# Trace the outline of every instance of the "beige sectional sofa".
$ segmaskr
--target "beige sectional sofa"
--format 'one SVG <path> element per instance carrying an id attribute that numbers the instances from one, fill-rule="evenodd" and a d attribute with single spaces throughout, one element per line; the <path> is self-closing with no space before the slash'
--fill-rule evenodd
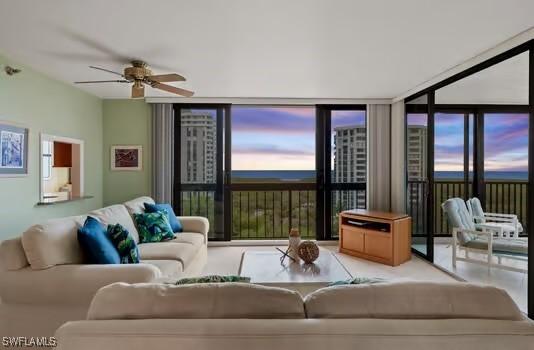
<path id="1" fill-rule="evenodd" d="M 65 323 L 56 333 L 60 350 L 123 349 L 135 350 L 192 349 L 217 349 L 221 350 L 248 349 L 282 350 L 357 349 L 390 350 L 436 349 L 475 350 L 504 349 L 525 350 L 534 348 L 534 324 L 523 315 L 505 291 L 492 287 L 461 283 L 393 282 L 370 285 L 346 285 L 320 289 L 302 299 L 298 293 L 285 289 L 237 283 L 174 286 L 150 283 L 132 285 L 120 283 L 102 288 L 93 299 L 86 320 Z"/>
<path id="2" fill-rule="evenodd" d="M 141 259 L 141 264 L 95 265 L 83 264 L 84 258 L 77 241 L 77 229 L 84 221 L 87 215 L 95 217 L 105 224 L 119 223 L 129 230 L 138 243 L 139 236 L 131 215 L 143 211 L 145 202 L 154 203 L 151 197 L 141 197 L 119 205 L 114 205 L 93 211 L 85 215 L 56 219 L 32 226 L 18 238 L 4 241 L 0 244 L 0 334 L 18 336 L 51 336 L 60 325 L 69 320 L 84 319 L 93 296 L 100 288 L 115 282 L 141 283 L 154 281 L 163 278 L 199 275 L 206 263 L 207 255 L 207 235 L 209 228 L 208 220 L 201 217 L 180 217 L 184 230 L 174 240 L 160 243 L 142 243 L 138 245 Z"/>

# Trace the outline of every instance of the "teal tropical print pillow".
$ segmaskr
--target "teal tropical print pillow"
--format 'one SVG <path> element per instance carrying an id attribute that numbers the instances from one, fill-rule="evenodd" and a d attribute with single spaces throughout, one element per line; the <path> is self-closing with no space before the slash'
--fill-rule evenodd
<path id="1" fill-rule="evenodd" d="M 198 277 L 190 278 L 183 278 L 174 283 L 176 285 L 196 284 L 199 283 L 226 283 L 231 282 L 250 283 L 250 277 L 245 277 L 233 275 L 221 276 L 223 275 L 209 275 L 207 276 Z"/>
<path id="2" fill-rule="evenodd" d="M 134 214 L 134 219 L 136 223 L 140 238 L 140 242 L 143 243 L 159 242 L 172 239 L 176 237 L 170 225 L 167 213 L 162 211 L 157 211 L 157 212 L 137 214 Z"/>
<path id="3" fill-rule="evenodd" d="M 373 284 L 386 282 L 386 280 L 382 278 L 374 277 L 375 278 L 361 277 L 355 277 L 345 280 L 343 280 L 330 283 L 328 286 L 344 285 L 365 284 Z"/>
<path id="4" fill-rule="evenodd" d="M 107 230 L 107 234 L 112 243 L 115 247 L 119 255 L 121 264 L 135 264 L 140 262 L 138 246 L 129 231 L 119 224 L 114 225 L 108 225 Z"/>

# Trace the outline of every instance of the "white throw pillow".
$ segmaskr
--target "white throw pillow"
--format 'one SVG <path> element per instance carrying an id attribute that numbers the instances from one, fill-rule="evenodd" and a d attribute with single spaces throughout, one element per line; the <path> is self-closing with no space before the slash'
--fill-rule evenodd
<path id="1" fill-rule="evenodd" d="M 77 231 L 84 221 L 87 216 L 74 216 L 70 217 L 49 220 L 41 224 L 37 224 L 32 226 L 22 234 L 22 243 L 27 259 L 30 264 L 32 269 L 45 269 L 56 265 L 65 264 L 79 264 L 83 262 L 83 255 L 77 239 Z"/>
<path id="2" fill-rule="evenodd" d="M 144 203 L 155 204 L 155 201 L 150 197 L 146 196 L 142 196 L 126 202 L 124 204 L 130 214 L 131 215 L 135 214 L 144 213 L 145 211 Z"/>
<path id="3" fill-rule="evenodd" d="M 94 217 L 107 227 L 107 225 L 112 225 L 119 224 L 129 231 L 137 244 L 139 241 L 139 235 L 133 220 L 128 211 L 124 205 L 118 204 L 120 205 L 114 205 L 92 211 L 88 215 Z"/>

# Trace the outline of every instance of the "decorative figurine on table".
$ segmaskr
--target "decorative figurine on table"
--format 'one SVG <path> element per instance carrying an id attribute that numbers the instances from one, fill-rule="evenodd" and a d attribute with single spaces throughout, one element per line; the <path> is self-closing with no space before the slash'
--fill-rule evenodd
<path id="1" fill-rule="evenodd" d="M 299 262 L 300 258 L 299 259 L 298 248 L 301 242 L 300 235 L 298 229 L 292 227 L 289 234 L 289 242 L 288 247 L 285 252 L 279 248 L 275 248 L 282 253 L 280 260 L 282 264 L 287 256 L 292 262 Z"/>
<path id="2" fill-rule="evenodd" d="M 300 260 L 298 252 L 298 248 L 301 242 L 300 234 L 298 229 L 294 228 L 293 227 L 290 231 L 289 236 L 289 242 L 288 249 L 289 257 L 290 255 L 293 259 L 293 260 L 298 262 Z"/>

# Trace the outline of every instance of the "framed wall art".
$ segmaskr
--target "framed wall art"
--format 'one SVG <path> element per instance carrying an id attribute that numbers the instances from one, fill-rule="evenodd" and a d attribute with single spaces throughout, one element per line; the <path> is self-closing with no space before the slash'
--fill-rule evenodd
<path id="1" fill-rule="evenodd" d="M 29 129 L 19 126 L 0 121 L 0 177 L 9 177 L 28 176 L 28 155 Z"/>
<path id="2" fill-rule="evenodd" d="M 138 171 L 142 170 L 142 145 L 115 145 L 111 147 L 111 170 L 115 170 Z"/>

